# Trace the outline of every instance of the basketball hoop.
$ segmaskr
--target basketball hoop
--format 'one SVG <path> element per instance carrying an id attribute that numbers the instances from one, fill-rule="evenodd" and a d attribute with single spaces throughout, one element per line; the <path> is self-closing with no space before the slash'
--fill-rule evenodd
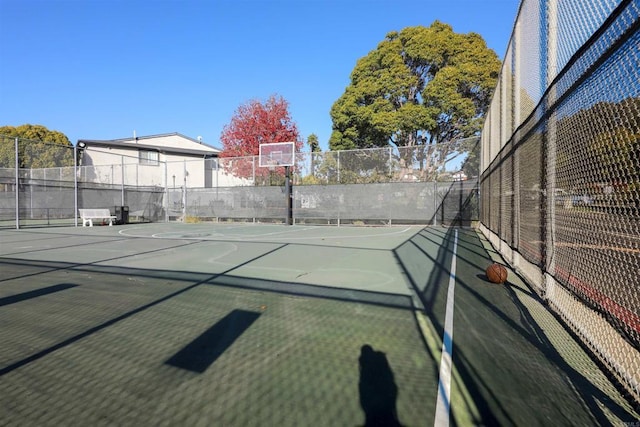
<path id="1" fill-rule="evenodd" d="M 276 143 L 272 143 L 260 144 L 259 149 L 259 166 L 271 168 L 279 166 L 294 166 L 295 162 L 295 142 L 278 142 Z"/>
<path id="2" fill-rule="evenodd" d="M 272 143 L 260 144 L 259 149 L 259 167 L 269 168 L 270 174 L 274 171 L 276 167 L 284 167 L 285 181 L 286 213 L 285 222 L 288 226 L 293 224 L 293 195 L 291 181 L 291 166 L 295 166 L 295 142 L 276 142 Z"/>

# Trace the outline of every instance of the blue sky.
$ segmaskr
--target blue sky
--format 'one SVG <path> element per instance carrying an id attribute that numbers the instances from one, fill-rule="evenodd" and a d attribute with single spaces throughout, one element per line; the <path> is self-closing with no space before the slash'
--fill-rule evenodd
<path id="1" fill-rule="evenodd" d="M 520 0 L 213 0 L 209 1 L 129 0 L 0 0 L 0 125 L 40 124 L 65 133 L 74 144 L 79 139 L 112 139 L 132 136 L 135 129 L 138 136 L 177 132 L 193 138 L 201 135 L 205 143 L 222 148 L 218 138 L 238 107 L 251 99 L 266 100 L 272 93 L 284 97 L 290 104 L 289 111 L 305 140 L 312 133 L 318 135 L 322 148 L 326 150 L 331 132 L 330 107 L 343 93 L 357 60 L 375 48 L 388 32 L 419 25 L 428 26 L 435 20 L 449 23 L 457 33 L 478 32 L 501 59 L 504 55 Z"/>

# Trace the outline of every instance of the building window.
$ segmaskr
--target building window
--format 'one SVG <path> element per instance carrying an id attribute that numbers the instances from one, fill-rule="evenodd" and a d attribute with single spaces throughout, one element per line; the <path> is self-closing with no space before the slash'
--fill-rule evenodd
<path id="1" fill-rule="evenodd" d="M 205 161 L 205 167 L 206 169 L 214 171 L 214 170 L 218 170 L 218 163 L 217 159 L 213 158 L 206 158 Z"/>
<path id="2" fill-rule="evenodd" d="M 140 150 L 139 153 L 139 162 L 140 164 L 149 165 L 158 165 L 159 161 L 159 153 L 155 151 L 150 151 Z"/>

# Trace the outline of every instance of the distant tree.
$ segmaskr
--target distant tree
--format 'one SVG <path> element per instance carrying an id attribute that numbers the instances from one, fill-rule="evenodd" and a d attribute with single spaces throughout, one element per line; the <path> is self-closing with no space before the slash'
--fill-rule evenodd
<path id="1" fill-rule="evenodd" d="M 338 152 L 326 152 L 324 153 L 318 153 L 315 158 L 315 169 L 314 174 L 315 182 L 310 182 L 316 184 L 339 184 L 339 169 L 337 159 Z"/>
<path id="2" fill-rule="evenodd" d="M 300 151 L 303 144 L 296 125 L 293 121 L 288 110 L 288 102 L 280 96 L 273 95 L 264 104 L 258 100 L 252 100 L 240 106 L 235 112 L 229 124 L 225 126 L 221 135 L 221 141 L 224 148 L 219 157 L 232 158 L 254 156 L 258 156 L 260 144 L 279 142 L 295 142 L 296 151 Z M 253 159 L 226 161 L 223 166 L 227 172 L 242 178 L 252 178 L 255 172 L 256 177 L 270 176 L 274 172 L 279 175 L 284 175 L 284 168 L 278 168 L 274 171 L 261 169 L 254 165 Z"/>
<path id="3" fill-rule="evenodd" d="M 319 143 L 319 141 L 317 136 L 318 135 L 311 133 L 307 139 L 307 143 L 309 146 L 311 152 L 320 152 L 321 150 Z"/>
<path id="4" fill-rule="evenodd" d="M 479 176 L 480 162 L 480 138 L 477 138 L 474 146 L 470 147 L 467 157 L 464 162 L 462 166 L 462 170 L 466 176 L 470 178 Z"/>
<path id="5" fill-rule="evenodd" d="M 307 139 L 307 143 L 311 152 L 310 155 L 310 176 L 315 177 L 317 166 L 317 160 L 318 156 L 321 156 L 321 150 L 318 139 L 317 135 L 312 133 Z"/>
<path id="6" fill-rule="evenodd" d="M 429 162 L 444 163 L 468 149 L 461 140 L 478 134 L 496 84 L 501 64 L 495 52 L 487 47 L 481 36 L 475 33 L 463 34 L 454 33 L 451 26 L 437 21 L 429 27 L 408 27 L 399 32 L 390 32 L 376 49 L 358 61 L 351 75 L 351 82 L 343 94 L 334 104 L 331 110 L 333 129 L 329 144 L 331 150 L 342 150 L 390 146 L 415 148 L 400 152 L 400 159 L 407 168 L 418 162 L 420 170 L 427 167 L 437 171 Z M 451 142 L 439 150 L 424 150 L 428 145 Z"/>
<path id="7" fill-rule="evenodd" d="M 17 127 L 5 126 L 0 127 L 0 167 L 6 167 L 11 168 L 15 166 L 15 137 L 19 138 L 18 152 L 20 168 L 44 168 L 73 166 L 73 146 L 66 135 L 58 131 L 52 131 L 41 125 L 24 124 Z"/>

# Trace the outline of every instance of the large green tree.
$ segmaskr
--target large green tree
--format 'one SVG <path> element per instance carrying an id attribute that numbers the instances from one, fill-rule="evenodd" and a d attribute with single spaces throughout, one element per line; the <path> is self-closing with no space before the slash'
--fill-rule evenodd
<path id="1" fill-rule="evenodd" d="M 12 126 L 0 126 L 0 167 L 11 168 L 15 167 L 15 137 L 19 138 L 18 151 L 20 168 L 44 168 L 73 166 L 73 146 L 66 135 L 61 132 L 48 129 L 41 125 L 24 124 L 16 127 Z"/>
<path id="2" fill-rule="evenodd" d="M 406 147 L 422 147 L 445 142 L 458 141 L 478 134 L 496 84 L 501 64 L 495 52 L 487 47 L 481 36 L 475 33 L 456 34 L 449 25 L 436 21 L 429 27 L 408 27 L 399 32 L 390 32 L 374 51 L 359 60 L 351 74 L 351 82 L 343 94 L 334 104 L 331 110 L 333 129 L 329 144 L 331 150 L 344 150 L 387 146 Z M 441 161 L 445 161 L 448 154 L 459 152 L 460 146 L 452 143 L 442 152 L 437 153 Z M 412 159 L 403 159 L 412 162 L 418 161 L 422 169 L 425 159 L 420 157 L 420 151 L 411 150 Z"/>

